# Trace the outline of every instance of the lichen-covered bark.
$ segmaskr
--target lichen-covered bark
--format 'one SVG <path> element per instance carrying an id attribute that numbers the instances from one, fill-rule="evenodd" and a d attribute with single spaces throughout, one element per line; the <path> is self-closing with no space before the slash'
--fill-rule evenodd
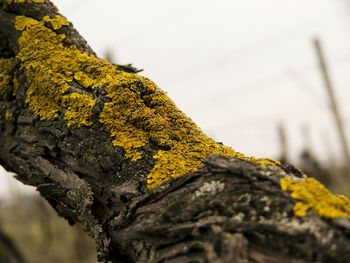
<path id="1" fill-rule="evenodd" d="M 17 174 L 18 179 L 27 184 L 34 185 L 59 213 L 72 223 L 80 223 L 96 241 L 99 260 L 120 262 L 346 262 L 350 254 L 349 230 L 350 202 L 345 197 L 333 195 L 316 181 L 305 177 L 300 171 L 271 160 L 248 157 L 210 139 L 186 116 L 174 104 L 152 81 L 135 73 L 124 71 L 125 67 L 112 65 L 108 61 L 98 58 L 84 40 L 50 2 L 45 0 L 0 0 L 0 164 Z"/>

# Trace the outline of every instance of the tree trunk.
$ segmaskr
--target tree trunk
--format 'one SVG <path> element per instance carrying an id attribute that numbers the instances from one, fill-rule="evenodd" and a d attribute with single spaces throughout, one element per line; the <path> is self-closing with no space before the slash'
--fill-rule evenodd
<path id="1" fill-rule="evenodd" d="M 115 66 L 97 57 L 85 41 L 65 18 L 60 15 L 54 5 L 46 0 L 0 0 L 0 162 L 7 170 L 15 172 L 19 181 L 35 186 L 42 196 L 47 199 L 57 212 L 71 223 L 80 223 L 96 241 L 98 260 L 119 262 L 347 262 L 350 255 L 350 202 L 344 196 L 334 196 L 315 180 L 308 178 L 295 168 L 271 160 L 248 157 L 210 139 L 187 117 L 173 103 L 153 82 L 131 71 L 129 67 Z"/>

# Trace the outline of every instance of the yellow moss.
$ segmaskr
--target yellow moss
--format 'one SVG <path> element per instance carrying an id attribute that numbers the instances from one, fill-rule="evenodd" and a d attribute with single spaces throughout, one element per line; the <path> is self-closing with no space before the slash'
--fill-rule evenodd
<path id="1" fill-rule="evenodd" d="M 10 121 L 9 122 L 13 121 L 13 116 L 12 112 L 9 111 L 7 110 L 6 109 L 5 116 L 6 121 Z"/>
<path id="2" fill-rule="evenodd" d="M 73 125 L 81 126 L 93 124 L 90 119 L 95 102 L 93 98 L 87 95 L 69 92 L 70 86 L 73 81 L 85 88 L 94 89 L 104 88 L 110 101 L 104 103 L 104 107 L 99 116 L 99 120 L 111 134 L 114 146 L 122 147 L 125 151 L 125 156 L 135 161 L 142 158 L 143 148 L 148 144 L 155 144 L 161 148 L 154 156 L 156 160 L 155 166 L 148 175 L 147 183 L 149 190 L 157 187 L 172 179 L 197 169 L 209 154 L 222 154 L 228 156 L 234 156 L 255 163 L 263 165 L 277 165 L 273 161 L 248 157 L 229 148 L 215 142 L 204 134 L 188 117 L 181 112 L 159 87 L 145 77 L 120 71 L 107 61 L 81 52 L 74 46 L 64 45 L 65 35 L 59 35 L 45 26 L 45 21 L 37 21 L 31 18 L 20 16 L 16 20 L 16 29 L 23 31 L 19 41 L 20 50 L 17 57 L 22 63 L 29 85 L 26 94 L 26 100 L 31 110 L 43 120 L 55 118 L 63 113 L 68 126 Z"/>
<path id="3" fill-rule="evenodd" d="M 75 93 L 71 93 L 73 94 L 66 95 L 62 97 L 62 104 L 65 109 L 64 118 L 67 122 L 68 127 L 72 125 L 83 126 L 88 126 L 92 124 L 90 118 L 92 114 L 92 110 L 96 102 L 90 95 Z"/>
<path id="4" fill-rule="evenodd" d="M 7 58 L 0 58 L 0 96 L 3 96 L 8 94 L 9 89 L 12 77 L 13 74 L 12 74 L 14 66 L 14 59 L 10 58 L 6 59 Z"/>
<path id="5" fill-rule="evenodd" d="M 69 23 L 65 17 L 58 15 L 57 15 L 52 18 L 51 18 L 48 16 L 44 16 L 43 19 L 44 22 L 47 22 L 51 24 L 54 30 L 60 29 L 63 26 L 69 25 Z"/>
<path id="6" fill-rule="evenodd" d="M 305 217 L 309 211 L 321 217 L 328 218 L 350 218 L 350 201 L 345 196 L 339 195 L 334 195 L 327 190 L 326 187 L 313 178 L 299 179 L 295 179 L 286 177 L 281 179 L 281 187 L 283 190 L 291 192 L 291 197 L 299 201 L 294 205 L 294 211 L 296 216 L 301 217 Z"/>

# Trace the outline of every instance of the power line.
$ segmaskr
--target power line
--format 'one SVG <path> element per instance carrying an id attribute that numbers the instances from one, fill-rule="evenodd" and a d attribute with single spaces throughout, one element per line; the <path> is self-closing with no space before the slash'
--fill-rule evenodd
<path id="1" fill-rule="evenodd" d="M 290 30 L 283 31 L 266 38 L 259 40 L 251 42 L 234 50 L 212 60 L 207 63 L 202 63 L 203 67 L 199 68 L 186 69 L 185 74 L 181 73 L 181 79 L 178 78 L 178 73 L 172 82 L 180 81 L 183 82 L 189 79 L 193 79 L 195 77 L 199 75 L 206 75 L 208 71 L 218 71 L 232 63 L 240 59 L 245 59 L 249 56 L 252 56 L 254 54 L 258 54 L 281 45 L 281 42 L 290 41 L 293 37 L 295 38 L 306 31 L 306 27 L 310 29 L 317 25 L 330 25 L 330 21 L 334 21 L 342 19 L 348 18 L 350 12 L 345 12 L 341 14 L 333 14 L 325 18 L 319 19 L 312 23 L 308 23 L 300 24 Z"/>
<path id="2" fill-rule="evenodd" d="M 163 27 L 166 25 L 177 22 L 182 19 L 190 15 L 195 12 L 197 12 L 201 9 L 210 5 L 214 3 L 213 2 L 209 0 L 205 0 L 207 1 L 201 1 L 201 4 L 192 6 L 188 5 L 182 9 L 180 10 L 176 10 L 176 13 L 173 9 L 172 12 L 172 16 L 168 14 L 159 17 L 155 20 L 154 21 L 142 26 L 142 28 L 138 28 L 137 32 L 134 32 L 130 34 L 126 37 L 118 41 L 121 42 L 127 42 L 129 46 L 139 42 L 140 40 L 145 38 L 145 36 L 150 36 L 152 32 L 156 32 L 155 28 L 157 28 L 153 25 L 160 25 Z M 167 22 L 164 21 L 166 20 Z"/>
<path id="3" fill-rule="evenodd" d="M 301 71 L 296 69 L 291 68 L 286 71 L 287 76 L 296 84 L 295 86 L 304 92 L 315 105 L 316 106 L 320 108 L 324 108 L 324 103 L 318 96 L 314 90 L 315 90 L 314 85 L 313 85 L 309 82 Z"/>

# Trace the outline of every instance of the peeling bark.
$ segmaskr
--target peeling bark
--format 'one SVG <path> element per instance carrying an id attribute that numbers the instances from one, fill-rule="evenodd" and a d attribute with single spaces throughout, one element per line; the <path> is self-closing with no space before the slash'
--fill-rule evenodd
<path id="1" fill-rule="evenodd" d="M 47 199 L 57 212 L 71 223 L 81 223 L 86 232 L 96 240 L 98 259 L 102 261 L 123 262 L 316 262 L 347 262 L 350 255 L 350 222 L 347 216 L 320 216 L 310 208 L 305 217 L 296 217 L 295 212 L 296 201 L 291 197 L 290 193 L 282 190 L 280 180 L 287 177 L 302 181 L 305 176 L 295 168 L 272 161 L 249 158 L 234 152 L 233 157 L 210 153 L 200 167 L 184 175 L 165 182 L 151 191 L 147 184 L 147 178 L 158 161 L 155 155 L 161 151 L 170 151 L 173 145 L 162 144 L 161 140 L 152 139 L 143 145 L 141 154 L 135 155 L 132 147 L 128 156 L 128 149 L 114 145 L 114 138 L 104 124 L 99 121 L 99 116 L 109 98 L 106 94 L 107 88 L 95 89 L 86 88 L 78 81 L 72 80 L 68 83 L 69 91 L 93 97 L 96 102 L 92 108 L 91 125 L 67 125 L 64 115 L 68 109 L 58 113 L 57 117 L 44 120 L 30 109 L 26 100 L 29 88 L 28 75 L 19 56 L 19 39 L 23 33 L 14 26 L 19 15 L 41 21 L 46 16 L 52 18 L 60 14 L 51 2 L 35 3 L 28 1 L 4 1 L 0 2 L 0 59 L 5 62 L 0 77 L 0 164 L 17 175 L 17 179 L 26 184 L 35 186 L 42 196 Z M 72 26 L 68 25 L 49 29 L 65 36 L 64 46 L 74 46 L 81 52 L 95 56 L 94 52 Z M 139 82 L 135 84 L 146 104 L 152 101 L 143 98 L 150 95 L 145 90 L 145 84 Z M 348 206 L 338 208 L 347 215 L 350 210 Z M 153 126 L 148 133 L 159 132 Z M 135 129 L 144 129 L 135 122 Z M 197 147 L 191 140 L 190 148 Z M 119 67 L 119 71 L 131 69 Z M 180 136 L 173 140 L 182 141 Z"/>

